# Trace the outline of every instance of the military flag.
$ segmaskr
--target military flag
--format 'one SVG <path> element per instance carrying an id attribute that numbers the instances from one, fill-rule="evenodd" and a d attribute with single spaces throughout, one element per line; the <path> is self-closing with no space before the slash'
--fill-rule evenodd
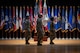
<path id="1" fill-rule="evenodd" d="M 65 29 L 65 10 L 63 5 L 62 10 L 62 21 L 61 25 L 63 32 Z"/>
<path id="2" fill-rule="evenodd" d="M 48 8 L 48 18 L 50 19 L 51 15 L 50 6 Z M 50 21 L 48 23 L 48 30 L 50 30 Z"/>
<path id="3" fill-rule="evenodd" d="M 80 6 L 78 6 L 77 13 L 77 29 L 79 29 L 80 31 Z"/>
<path id="4" fill-rule="evenodd" d="M 22 7 L 20 5 L 19 17 L 19 25 L 21 31 L 22 29 Z"/>
<path id="5" fill-rule="evenodd" d="M 0 13 L 1 11 L 1 16 L 0 20 L 1 20 L 0 24 L 0 28 L 2 28 L 4 24 L 4 11 L 3 6 L 1 6 L 1 10 Z"/>
<path id="6" fill-rule="evenodd" d="M 48 29 L 48 20 L 49 20 L 48 16 L 48 12 L 46 2 L 46 0 L 44 0 L 43 11 L 43 20 L 44 30 L 47 31 Z"/>
<path id="7" fill-rule="evenodd" d="M 73 13 L 72 24 L 72 29 L 74 30 L 76 27 L 76 19 L 75 14 L 76 16 L 75 7 L 74 5 L 73 8 Z"/>
<path id="8" fill-rule="evenodd" d="M 5 31 L 8 31 L 9 29 L 9 10 L 7 6 L 5 8 L 5 28 L 4 26 Z"/>
<path id="9" fill-rule="evenodd" d="M 19 18 L 18 13 L 19 15 L 18 10 L 18 6 L 16 6 L 16 30 L 20 29 L 19 28 Z"/>
<path id="10" fill-rule="evenodd" d="M 8 31 L 12 31 L 13 29 L 13 25 L 12 20 L 13 22 L 12 15 L 11 6 L 9 6 L 9 28 L 10 30 Z"/>
<path id="11" fill-rule="evenodd" d="M 68 23 L 69 30 L 72 30 L 72 19 L 73 15 L 72 12 L 73 14 L 72 10 L 72 6 L 70 6 L 69 13 L 69 20 L 68 18 L 69 25 Z"/>
<path id="12" fill-rule="evenodd" d="M 38 2 L 37 4 L 38 0 L 36 0 L 34 8 L 34 18 L 33 23 L 35 31 L 35 34 L 37 32 L 36 29 L 37 20 L 38 16 Z"/>
<path id="13" fill-rule="evenodd" d="M 55 8 L 54 17 L 54 21 L 55 25 L 53 26 L 55 26 L 55 30 L 59 29 L 58 28 L 57 23 L 58 11 L 57 6 L 55 4 Z"/>
<path id="14" fill-rule="evenodd" d="M 58 9 L 58 13 L 57 24 L 58 30 L 62 29 L 61 28 L 61 20 L 62 22 L 61 17 L 61 6 L 59 6 Z"/>
<path id="15" fill-rule="evenodd" d="M 68 26 L 69 25 L 68 18 L 68 7 L 66 5 L 65 16 L 65 30 L 69 29 Z"/>
<path id="16" fill-rule="evenodd" d="M 12 13 L 13 23 L 14 26 L 13 27 L 14 33 L 16 30 L 16 18 L 15 14 L 16 16 L 15 12 L 16 10 L 14 5 L 13 7 Z"/>
<path id="17" fill-rule="evenodd" d="M 23 6 L 23 8 L 22 15 L 23 13 L 22 21 L 23 19 L 22 24 L 22 29 L 24 30 L 25 25 L 24 27 L 24 25 L 26 16 L 25 13 L 25 6 Z"/>

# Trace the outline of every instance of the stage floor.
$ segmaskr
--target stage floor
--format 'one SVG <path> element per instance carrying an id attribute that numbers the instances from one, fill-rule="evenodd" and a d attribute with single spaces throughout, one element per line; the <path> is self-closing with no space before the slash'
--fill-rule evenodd
<path id="1" fill-rule="evenodd" d="M 71 40 L 67 39 L 66 40 L 64 39 L 55 39 L 54 42 L 55 44 L 54 45 L 50 45 L 49 43 L 49 39 L 48 37 L 48 41 L 43 41 L 42 45 L 43 44 L 42 46 L 37 46 L 37 42 L 32 39 L 29 40 L 30 44 L 31 45 L 25 45 L 25 39 L 23 40 L 18 40 L 20 39 L 16 40 L 0 40 L 0 53 L 80 53 L 80 40 L 73 40 L 69 39 Z"/>
<path id="2" fill-rule="evenodd" d="M 80 45 L 80 39 L 58 39 L 56 38 L 52 41 L 56 44 L 54 45 Z M 11 39 L 13 40 L 9 39 L 5 40 L 7 39 L 3 40 L 0 40 L 0 45 L 25 45 L 25 39 Z M 37 41 L 33 41 L 35 40 L 32 38 L 29 40 L 31 46 L 32 45 L 37 45 Z M 49 37 L 47 40 L 48 41 L 43 41 L 43 43 L 41 44 L 45 45 L 49 45 L 50 39 Z"/>
<path id="3" fill-rule="evenodd" d="M 41 46 L 31 45 L 0 45 L 0 53 L 80 53 L 80 46 L 78 45 L 75 46 L 71 45 L 45 45 Z"/>

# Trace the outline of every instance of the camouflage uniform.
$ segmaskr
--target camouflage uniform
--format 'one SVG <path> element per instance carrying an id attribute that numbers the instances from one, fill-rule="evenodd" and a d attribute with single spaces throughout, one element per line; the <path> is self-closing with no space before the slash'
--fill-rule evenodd
<path id="1" fill-rule="evenodd" d="M 40 44 L 42 40 L 44 33 L 43 29 L 42 18 L 38 18 L 37 21 L 37 27 L 36 25 L 37 30 L 38 40 L 38 44 Z"/>
<path id="2" fill-rule="evenodd" d="M 54 28 L 54 24 L 53 21 L 51 21 L 50 26 L 50 42 L 52 42 L 52 41 L 55 37 L 56 33 Z"/>
<path id="3" fill-rule="evenodd" d="M 24 27 L 25 25 L 24 30 L 25 30 L 25 34 L 24 34 L 26 39 L 26 43 L 28 43 L 29 38 L 30 40 L 31 35 L 30 26 L 30 22 L 28 18 L 26 21 L 25 19 Z"/>

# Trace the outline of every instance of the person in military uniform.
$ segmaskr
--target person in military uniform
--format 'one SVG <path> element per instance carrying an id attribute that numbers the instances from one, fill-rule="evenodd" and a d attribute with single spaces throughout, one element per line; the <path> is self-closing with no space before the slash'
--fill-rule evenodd
<path id="1" fill-rule="evenodd" d="M 50 44 L 54 44 L 53 41 L 54 38 L 55 40 L 56 33 L 54 27 L 54 21 L 53 23 L 54 19 L 52 16 L 50 19 L 51 20 L 50 27 Z"/>
<path id="2" fill-rule="evenodd" d="M 31 36 L 30 24 L 29 16 L 26 16 L 26 19 L 24 23 L 24 32 L 26 33 L 24 33 L 26 41 L 26 44 L 31 44 L 28 42 Z"/>
<path id="3" fill-rule="evenodd" d="M 42 44 L 41 45 L 42 41 L 44 33 L 43 25 L 42 20 L 42 15 L 40 13 L 38 16 L 36 29 L 37 29 L 38 42 L 37 45 L 39 46 L 43 45 Z"/>

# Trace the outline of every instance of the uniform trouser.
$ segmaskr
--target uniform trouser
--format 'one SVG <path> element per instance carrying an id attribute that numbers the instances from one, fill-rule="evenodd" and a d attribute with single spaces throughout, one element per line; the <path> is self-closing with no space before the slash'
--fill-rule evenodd
<path id="1" fill-rule="evenodd" d="M 29 40 L 31 36 L 31 32 L 29 31 L 25 31 L 24 35 L 25 35 L 26 42 L 28 42 L 28 40 Z"/>
<path id="2" fill-rule="evenodd" d="M 43 38 L 43 34 L 44 35 L 42 32 L 38 32 L 37 36 L 38 34 L 38 44 L 40 44 Z"/>
<path id="3" fill-rule="evenodd" d="M 51 43 L 53 39 L 54 41 L 56 34 L 57 33 L 54 33 L 50 34 L 50 41 Z"/>

